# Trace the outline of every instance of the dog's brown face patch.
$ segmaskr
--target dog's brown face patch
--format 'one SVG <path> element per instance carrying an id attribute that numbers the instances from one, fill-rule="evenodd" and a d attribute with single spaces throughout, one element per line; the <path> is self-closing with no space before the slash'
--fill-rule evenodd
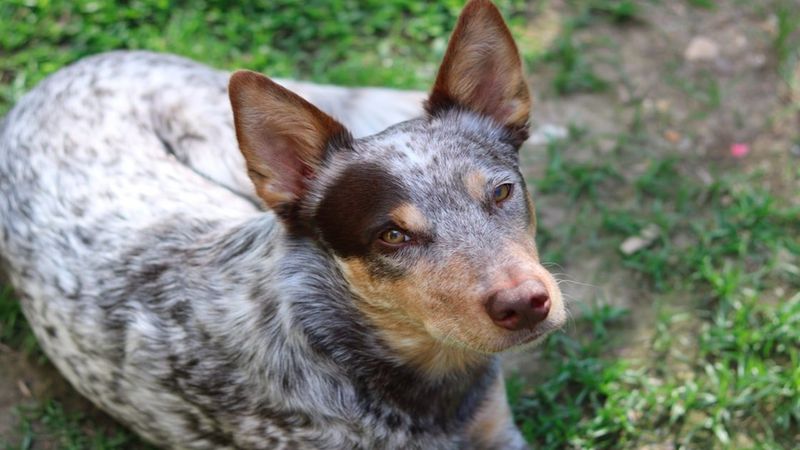
<path id="1" fill-rule="evenodd" d="M 348 167 L 328 190 L 317 211 L 316 220 L 324 240 L 341 257 L 354 257 L 367 258 L 374 251 L 379 233 L 391 225 L 392 214 L 407 204 L 409 196 L 398 179 L 377 163 L 357 163 Z"/>

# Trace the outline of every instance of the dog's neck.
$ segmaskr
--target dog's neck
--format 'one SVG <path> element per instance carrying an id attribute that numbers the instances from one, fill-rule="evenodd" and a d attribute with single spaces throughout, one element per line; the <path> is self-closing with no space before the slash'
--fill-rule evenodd
<path id="1" fill-rule="evenodd" d="M 453 343 L 445 343 L 434 337 L 427 331 L 422 323 L 418 323 L 404 315 L 395 308 L 381 306 L 365 299 L 354 293 L 354 302 L 362 316 L 381 339 L 382 343 L 393 356 L 398 364 L 410 367 L 420 372 L 429 379 L 434 380 L 456 376 L 470 371 L 487 363 L 491 356 L 468 349 Z"/>
<path id="2" fill-rule="evenodd" d="M 292 238 L 278 225 L 262 216 L 232 229 L 209 248 L 218 248 L 216 257 L 224 260 L 221 269 L 227 274 L 236 274 L 240 281 L 232 290 L 239 292 L 238 308 L 234 303 L 221 304 L 224 323 L 248 322 L 252 332 L 246 341 L 229 343 L 245 359 L 264 359 L 264 367 L 292 365 L 291 361 L 277 361 L 269 352 L 271 348 L 298 346 L 308 347 L 319 356 L 319 367 L 312 369 L 300 367 L 293 368 L 299 379 L 314 371 L 327 372 L 335 379 L 349 385 L 345 390 L 352 393 L 361 407 L 371 411 L 398 409 L 416 420 L 434 421 L 444 427 L 459 426 L 470 417 L 499 372 L 496 358 L 446 346 L 417 332 L 404 341 L 401 335 L 410 329 L 392 321 L 374 323 L 360 306 L 363 302 L 348 286 L 333 259 L 311 237 Z M 387 344 L 391 340 L 408 344 L 400 348 Z M 279 247 L 271 247 L 276 240 L 276 234 L 281 234 Z M 254 379 L 264 375 L 252 374 Z"/>
<path id="3" fill-rule="evenodd" d="M 435 422 L 440 426 L 458 426 L 469 418 L 498 374 L 498 363 L 495 357 L 479 355 L 469 359 L 457 356 L 465 353 L 460 349 L 446 349 L 432 339 L 425 340 L 415 336 L 406 342 L 414 342 L 406 348 L 397 348 L 387 343 L 387 337 L 407 332 L 408 328 L 398 324 L 374 324 L 359 306 L 364 302 L 349 289 L 333 261 L 323 256 L 323 252 L 311 242 L 304 242 L 294 251 L 304 254 L 307 258 L 296 258 L 295 254 L 290 259 L 304 265 L 305 272 L 290 264 L 285 267 L 288 272 L 306 274 L 301 289 L 294 298 L 292 304 L 293 316 L 302 327 L 310 345 L 315 351 L 330 358 L 339 369 L 345 372 L 353 384 L 360 403 L 368 409 L 386 409 L 386 402 L 414 417 Z M 421 367 L 425 359 L 434 359 L 439 368 L 433 373 Z M 318 266 L 307 265 L 313 260 Z M 418 350 L 418 357 L 412 354 Z"/>

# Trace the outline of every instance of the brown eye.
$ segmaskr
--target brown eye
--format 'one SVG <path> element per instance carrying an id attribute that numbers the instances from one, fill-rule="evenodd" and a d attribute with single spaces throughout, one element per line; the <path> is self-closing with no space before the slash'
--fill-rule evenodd
<path id="1" fill-rule="evenodd" d="M 380 239 L 387 244 L 396 245 L 402 244 L 406 242 L 410 241 L 410 237 L 402 231 L 395 229 L 389 229 L 380 234 Z"/>
<path id="2" fill-rule="evenodd" d="M 512 184 L 508 183 L 503 184 L 499 185 L 494 189 L 493 194 L 493 199 L 497 204 L 507 199 L 510 195 L 512 191 Z"/>

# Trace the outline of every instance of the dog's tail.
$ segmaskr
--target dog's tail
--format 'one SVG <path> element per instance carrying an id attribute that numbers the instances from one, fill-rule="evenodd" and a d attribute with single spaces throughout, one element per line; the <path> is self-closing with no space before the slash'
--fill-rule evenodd
<path id="1" fill-rule="evenodd" d="M 280 84 L 303 97 L 316 106 L 345 125 L 357 138 L 377 133 L 395 124 L 424 115 L 423 102 L 426 97 L 426 93 L 421 91 L 407 91 L 385 88 L 366 87 L 362 88 L 352 88 L 303 82 L 283 80 L 275 80 Z"/>

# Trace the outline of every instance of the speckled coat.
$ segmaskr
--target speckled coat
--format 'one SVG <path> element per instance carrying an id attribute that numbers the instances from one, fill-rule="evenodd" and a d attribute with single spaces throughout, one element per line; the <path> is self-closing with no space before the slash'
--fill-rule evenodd
<path id="1" fill-rule="evenodd" d="M 555 281 L 539 264 L 533 241 L 534 214 L 517 165 L 517 150 L 524 137 L 529 101 L 519 82 L 476 70 L 470 46 L 477 37 L 498 48 L 480 64 L 513 74 L 520 69 L 515 47 L 491 3 L 475 0 L 468 5 L 424 113 L 421 94 L 378 89 L 347 89 L 284 81 L 280 83 L 318 106 L 325 114 L 263 77 L 243 72 L 230 81 L 235 123 L 228 97 L 229 75 L 177 57 L 143 52 L 116 52 L 85 59 L 52 75 L 22 99 L 0 124 L 0 264 L 11 280 L 40 345 L 63 375 L 87 398 L 151 442 L 171 449 L 525 448 L 509 414 L 495 353 L 537 341 L 563 323 L 563 308 Z M 537 277 L 547 288 L 553 305 L 548 319 L 535 327 L 514 333 L 500 329 L 485 317 L 480 297 L 514 272 Z M 386 219 L 412 237 L 409 244 L 389 249 L 374 238 Z M 516 188 L 500 208 L 485 198 L 499 182 Z M 494 95 L 478 95 L 457 81 L 469 78 Z"/>

